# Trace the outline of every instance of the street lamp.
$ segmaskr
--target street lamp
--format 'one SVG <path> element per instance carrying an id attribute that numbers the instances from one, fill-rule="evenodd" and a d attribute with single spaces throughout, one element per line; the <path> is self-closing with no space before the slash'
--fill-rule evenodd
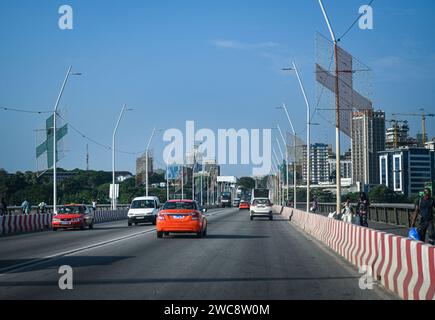
<path id="1" fill-rule="evenodd" d="M 77 76 L 81 75 L 81 73 L 71 73 L 72 66 L 70 66 L 65 77 L 64 81 L 62 85 L 57 99 L 54 107 L 53 116 L 53 210 L 54 214 L 57 214 L 57 139 L 56 134 L 57 128 L 56 124 L 57 112 L 60 101 L 67 83 L 70 75 Z"/>
<path id="2" fill-rule="evenodd" d="M 293 67 L 294 68 L 285 68 L 281 70 L 286 71 L 295 71 L 300 87 L 301 90 L 305 101 L 307 110 L 307 196 L 306 211 L 309 212 L 310 206 L 310 182 L 311 176 L 310 151 L 311 136 L 310 138 L 311 132 L 311 124 L 310 126 L 311 118 L 311 114 L 310 107 L 304 87 L 302 82 L 297 68 L 295 62 L 292 63 Z"/>
<path id="3" fill-rule="evenodd" d="M 156 130 L 156 128 L 154 127 L 151 135 L 147 145 L 145 153 L 146 159 L 146 168 L 145 172 L 146 178 L 146 196 L 150 195 L 149 194 L 149 171 L 148 167 L 149 149 L 150 145 L 154 136 L 157 132 L 161 132 L 163 130 Z"/>
<path id="4" fill-rule="evenodd" d="M 286 140 L 279 125 L 277 125 L 277 128 L 279 132 L 285 147 L 286 151 L 286 199 L 288 203 L 289 197 L 289 173 L 288 169 L 289 161 L 289 153 Z M 296 203 L 296 168 L 295 164 L 296 160 L 295 160 L 293 166 L 294 166 L 294 203 Z M 292 132 L 294 133 L 294 141 L 295 155 L 295 159 L 296 159 L 296 132 Z M 292 128 L 294 127 L 291 124 Z"/>
<path id="5" fill-rule="evenodd" d="M 116 205 L 117 199 L 116 199 L 115 178 L 115 140 L 118 127 L 123 115 L 125 111 L 130 111 L 133 109 L 126 109 L 126 105 L 124 104 L 121 111 L 114 129 L 112 139 L 112 191 L 111 196 L 112 194 L 111 204 L 112 210 L 116 210 Z"/>
<path id="6" fill-rule="evenodd" d="M 297 208 L 297 177 L 296 172 L 297 174 L 296 165 L 296 160 L 297 154 L 296 150 L 297 146 L 297 134 L 295 130 L 294 126 L 287 109 L 286 105 L 283 103 L 282 107 L 278 107 L 277 109 L 284 110 L 290 125 L 291 129 L 293 133 L 294 143 L 294 157 L 293 168 L 294 174 L 293 172 L 294 178 L 293 176 L 294 186 L 294 208 Z M 283 139 L 284 139 L 282 132 L 279 126 L 278 127 L 280 132 Z"/>

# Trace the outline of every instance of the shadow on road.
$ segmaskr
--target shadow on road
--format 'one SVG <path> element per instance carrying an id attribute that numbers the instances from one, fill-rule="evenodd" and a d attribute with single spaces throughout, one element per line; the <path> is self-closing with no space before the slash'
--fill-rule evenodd
<path id="1" fill-rule="evenodd" d="M 330 276 L 328 277 L 265 277 L 243 278 L 201 278 L 203 279 L 195 278 L 155 278 L 123 279 L 112 279 L 90 280 L 76 280 L 73 284 L 77 286 L 82 285 L 126 285 L 149 284 L 164 283 L 162 284 L 177 283 L 215 283 L 250 282 L 268 282 L 299 281 L 332 281 L 355 280 L 360 278 L 357 276 Z M 15 287 L 46 286 L 54 286 L 53 281 L 6 281 L 4 282 L 0 281 L 0 287 L 4 287 L 8 286 Z"/>
<path id="2" fill-rule="evenodd" d="M 268 236 L 262 236 L 242 235 L 225 235 L 209 234 L 205 237 L 201 239 L 205 240 L 210 239 L 210 240 L 215 239 L 230 239 L 234 240 L 241 239 L 260 239 L 271 238 Z M 169 234 L 171 235 L 165 237 L 165 239 L 197 239 L 199 238 L 195 235 L 187 234 Z"/>
<path id="3" fill-rule="evenodd" d="M 133 256 L 65 256 L 67 257 L 62 257 L 50 259 L 24 259 L 4 260 L 0 260 L 0 269 L 4 269 L 4 272 L 9 274 L 14 273 L 24 273 L 50 269 L 57 269 L 63 265 L 67 265 L 73 268 L 96 266 L 104 266 L 112 264 L 122 260 L 136 258 Z"/>

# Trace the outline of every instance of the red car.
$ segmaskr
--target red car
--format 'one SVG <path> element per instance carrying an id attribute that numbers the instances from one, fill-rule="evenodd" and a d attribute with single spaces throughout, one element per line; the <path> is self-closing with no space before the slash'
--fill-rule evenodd
<path id="1" fill-rule="evenodd" d="M 249 202 L 245 201 L 242 200 L 239 205 L 239 210 L 248 210 L 250 209 L 250 205 Z"/>
<path id="2" fill-rule="evenodd" d="M 70 204 L 60 207 L 57 214 L 53 216 L 52 221 L 52 230 L 56 231 L 60 229 L 82 229 L 82 230 L 86 228 L 93 229 L 95 219 L 94 216 L 93 210 L 85 205 Z"/>
<path id="3" fill-rule="evenodd" d="M 196 201 L 188 200 L 171 200 L 165 203 L 165 204 L 159 213 L 157 219 L 157 237 L 160 238 L 171 233 L 195 233 L 200 238 L 205 237 L 207 233 L 207 220 L 204 214 L 207 209 L 201 209 L 199 205 Z"/>

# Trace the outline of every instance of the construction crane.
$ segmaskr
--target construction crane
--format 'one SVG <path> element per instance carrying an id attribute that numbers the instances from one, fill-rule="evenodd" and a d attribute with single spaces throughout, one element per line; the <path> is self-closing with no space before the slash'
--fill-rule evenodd
<path id="1" fill-rule="evenodd" d="M 395 149 L 399 148 L 398 147 L 398 134 L 399 124 L 403 124 L 406 125 L 408 124 L 408 120 L 402 121 L 394 119 L 392 120 L 385 120 L 388 122 L 392 123 L 392 124 L 394 131 L 394 142 L 393 144 Z"/>
<path id="2" fill-rule="evenodd" d="M 424 146 L 426 142 L 426 118 L 429 117 L 435 117 L 435 114 L 426 114 L 424 109 L 419 109 L 421 112 L 421 114 L 415 113 L 395 113 L 391 115 L 396 116 L 406 116 L 421 117 L 422 121 L 422 142 Z"/>

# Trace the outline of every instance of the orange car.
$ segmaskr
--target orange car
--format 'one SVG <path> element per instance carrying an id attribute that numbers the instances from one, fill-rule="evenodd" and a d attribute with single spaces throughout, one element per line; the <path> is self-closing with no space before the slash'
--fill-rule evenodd
<path id="1" fill-rule="evenodd" d="M 245 209 L 249 210 L 250 209 L 250 205 L 249 202 L 245 201 L 242 200 L 239 205 L 239 210 Z"/>
<path id="2" fill-rule="evenodd" d="M 196 201 L 188 200 L 171 200 L 166 202 L 159 214 L 158 214 L 156 227 L 157 231 L 157 237 L 160 238 L 171 233 L 195 233 L 199 238 L 207 236 L 207 220 L 204 214 L 207 209 L 201 209 L 199 205 Z"/>

